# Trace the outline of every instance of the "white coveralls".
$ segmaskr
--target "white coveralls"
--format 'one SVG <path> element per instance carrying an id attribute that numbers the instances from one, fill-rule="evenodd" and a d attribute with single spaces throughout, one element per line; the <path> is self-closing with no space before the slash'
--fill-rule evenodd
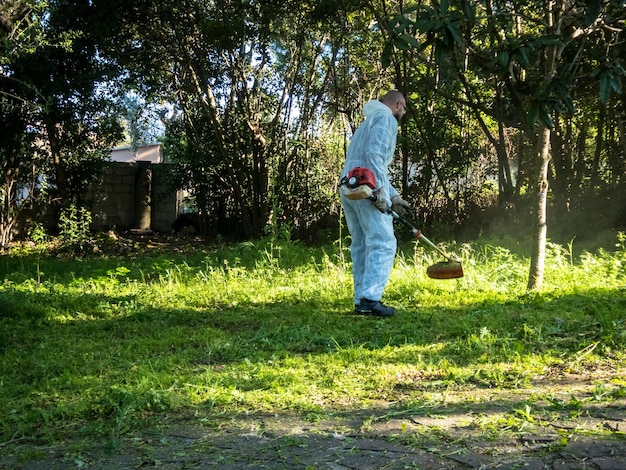
<path id="1" fill-rule="evenodd" d="M 381 213 L 369 199 L 349 200 L 341 194 L 341 200 L 351 238 L 351 254 L 354 285 L 354 301 L 356 306 L 363 299 L 380 301 L 392 270 L 397 244 L 393 229 L 392 215 Z M 392 113 L 391 109 L 380 101 L 372 100 L 365 104 L 363 110 L 365 120 L 355 132 L 348 147 L 346 161 L 340 177 L 344 177 L 354 167 L 365 167 L 372 171 L 376 179 L 377 186 L 380 190 L 377 195 L 379 199 L 385 200 L 390 208 L 392 198 L 399 194 L 389 183 L 388 167 L 394 157 L 398 128 L 398 122 Z"/>

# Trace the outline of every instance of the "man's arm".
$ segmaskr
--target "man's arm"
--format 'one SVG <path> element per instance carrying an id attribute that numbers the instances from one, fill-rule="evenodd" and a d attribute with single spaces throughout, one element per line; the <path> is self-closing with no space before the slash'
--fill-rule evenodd
<path id="1" fill-rule="evenodd" d="M 395 146 L 397 131 L 397 122 L 392 115 L 381 114 L 373 117 L 368 134 L 368 144 L 366 150 L 366 157 L 368 168 L 374 173 L 377 183 L 377 187 L 381 189 L 378 195 L 381 206 L 385 203 L 390 207 L 392 197 L 398 195 L 397 190 L 390 185 L 388 167 L 392 160 L 395 150 Z"/>

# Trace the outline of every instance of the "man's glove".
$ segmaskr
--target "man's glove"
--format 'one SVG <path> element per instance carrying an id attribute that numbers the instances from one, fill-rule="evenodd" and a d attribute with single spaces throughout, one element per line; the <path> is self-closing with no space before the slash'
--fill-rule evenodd
<path id="1" fill-rule="evenodd" d="M 388 200 L 384 198 L 379 195 L 373 202 L 374 206 L 381 212 L 386 214 L 390 206 Z"/>
<path id="2" fill-rule="evenodd" d="M 412 209 L 409 203 L 401 198 L 398 194 L 391 199 L 391 209 L 395 212 L 402 216 L 412 213 Z"/>

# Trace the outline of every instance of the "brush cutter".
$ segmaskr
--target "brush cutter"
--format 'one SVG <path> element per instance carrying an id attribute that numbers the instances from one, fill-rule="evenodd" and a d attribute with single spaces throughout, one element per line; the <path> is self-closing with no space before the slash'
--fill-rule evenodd
<path id="1" fill-rule="evenodd" d="M 446 258 L 446 261 L 439 262 L 432 265 L 427 268 L 427 274 L 430 278 L 437 279 L 450 279 L 463 277 L 463 271 L 461 263 L 458 259 L 452 257 L 447 254 L 441 249 L 422 234 L 420 230 L 416 229 L 407 219 L 389 208 L 388 213 L 408 226 L 418 240 L 421 240 L 434 249 Z"/>
<path id="2" fill-rule="evenodd" d="M 347 198 L 353 200 L 368 199 L 374 203 L 377 199 L 377 195 L 376 180 L 374 175 L 368 168 L 356 167 L 348 172 L 346 176 L 341 179 L 340 186 L 343 195 Z M 445 257 L 446 261 L 440 262 L 430 266 L 427 269 L 427 274 L 430 278 L 439 279 L 446 279 L 459 278 L 463 276 L 463 272 L 461 264 L 458 260 L 449 256 L 427 238 L 405 218 L 390 208 L 387 212 L 404 223 L 410 228 L 417 239 L 422 240 Z"/>

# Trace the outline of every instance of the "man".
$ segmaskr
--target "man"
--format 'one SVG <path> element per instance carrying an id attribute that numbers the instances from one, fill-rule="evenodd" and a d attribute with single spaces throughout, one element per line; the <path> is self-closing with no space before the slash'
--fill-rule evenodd
<path id="1" fill-rule="evenodd" d="M 347 198 L 342 192 L 340 196 L 348 228 L 352 238 L 350 248 L 353 268 L 355 314 L 389 317 L 395 314 L 395 308 L 383 304 L 381 300 L 391 272 L 395 255 L 397 244 L 393 229 L 393 218 L 387 212 L 389 208 L 401 214 L 410 209 L 410 205 L 400 197 L 389 181 L 388 168 L 394 156 L 399 122 L 406 111 L 406 99 L 398 90 L 392 90 L 385 95 L 381 101 L 373 100 L 365 104 L 363 110 L 365 119 L 354 134 L 348 148 L 346 160 L 341 176 L 346 176 L 349 171 L 357 167 L 367 168 L 373 172 L 376 182 L 376 202 L 369 199 L 352 200 Z"/>

